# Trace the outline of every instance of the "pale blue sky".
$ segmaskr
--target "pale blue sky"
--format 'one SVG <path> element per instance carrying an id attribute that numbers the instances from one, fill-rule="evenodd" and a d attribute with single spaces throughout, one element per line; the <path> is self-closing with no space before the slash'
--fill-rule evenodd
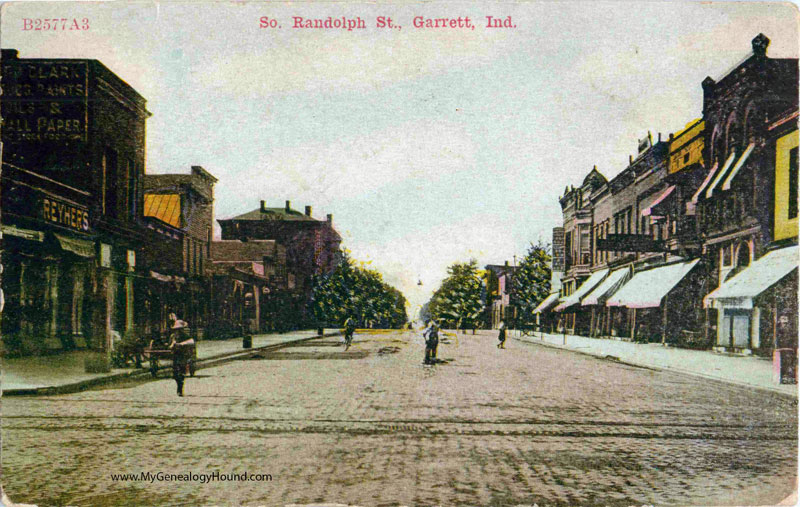
<path id="1" fill-rule="evenodd" d="M 97 58 L 148 99 L 147 172 L 187 172 L 191 165 L 200 164 L 218 177 L 216 218 L 224 218 L 256 208 L 261 198 L 278 207 L 288 198 L 298 210 L 311 204 L 317 217 L 330 213 L 354 257 L 371 263 L 408 296 L 413 310 L 430 296 L 450 263 L 476 257 L 482 265 L 521 256 L 531 241 L 547 240 L 560 221 L 559 197 L 567 184 L 578 184 L 594 164 L 609 178 L 622 170 L 647 130 L 667 136 L 701 114 L 701 79 L 720 76 L 750 52 L 750 40 L 761 31 L 771 38 L 770 57 L 798 57 L 797 11 L 786 4 L 734 2 L 706 3 L 653 2 L 395 3 L 224 3 L 191 4 L 165 2 L 120 4 L 4 4 L 0 42 L 4 48 L 17 48 L 22 57 Z M 361 31 L 302 31 L 289 29 L 293 17 L 362 16 L 369 27 Z M 89 32 L 33 32 L 20 30 L 23 17 L 89 17 Z M 478 26 L 475 31 L 413 29 L 412 17 L 470 16 Z M 516 30 L 487 30 L 482 26 L 485 15 L 514 17 Z M 376 16 L 391 16 L 402 30 L 375 29 Z M 282 29 L 258 29 L 261 15 L 279 19 Z"/>

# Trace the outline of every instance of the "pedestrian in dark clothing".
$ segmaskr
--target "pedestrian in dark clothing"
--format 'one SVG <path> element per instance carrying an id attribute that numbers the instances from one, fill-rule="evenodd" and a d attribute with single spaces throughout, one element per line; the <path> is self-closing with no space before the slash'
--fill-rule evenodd
<path id="1" fill-rule="evenodd" d="M 436 361 L 436 350 L 438 346 L 438 335 L 439 329 L 437 324 L 435 321 L 431 321 L 428 328 L 422 333 L 426 341 L 424 364 L 434 364 Z"/>
<path id="2" fill-rule="evenodd" d="M 499 326 L 499 335 L 498 333 L 499 344 L 496 346 L 501 349 L 505 349 L 504 342 L 505 344 L 506 336 L 506 328 L 505 324 L 502 320 Z"/>
<path id="3" fill-rule="evenodd" d="M 174 313 L 169 316 L 173 323 L 171 327 L 172 329 L 171 341 L 169 348 L 173 350 L 173 360 L 172 364 L 173 376 L 177 385 L 177 392 L 178 396 L 183 396 L 184 379 L 186 375 L 191 354 L 191 348 L 195 343 L 193 339 L 188 336 L 188 324 L 184 321 L 177 318 Z"/>

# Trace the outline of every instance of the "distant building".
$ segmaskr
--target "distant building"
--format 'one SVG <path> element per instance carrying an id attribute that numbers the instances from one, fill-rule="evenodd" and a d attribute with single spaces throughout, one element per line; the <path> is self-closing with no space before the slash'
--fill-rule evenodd
<path id="1" fill-rule="evenodd" d="M 516 310 L 512 303 L 511 298 L 513 278 L 517 270 L 517 266 L 509 266 L 507 260 L 504 265 L 486 265 L 485 268 L 487 275 L 487 310 L 489 310 L 489 324 L 491 329 L 498 329 L 501 321 L 504 321 L 509 327 L 514 324 L 516 317 Z"/>
<path id="2" fill-rule="evenodd" d="M 328 215 L 324 221 L 313 218 L 311 206 L 305 206 L 305 213 L 292 209 L 290 201 L 285 201 L 285 206 L 278 208 L 267 207 L 265 201 L 261 201 L 259 208 L 244 214 L 228 219 L 217 220 L 222 228 L 222 240 L 239 240 L 245 242 L 253 240 L 273 240 L 285 247 L 286 255 L 285 269 L 281 266 L 276 281 L 284 285 L 286 290 L 301 296 L 303 303 L 292 315 L 291 326 L 296 327 L 310 323 L 310 317 L 306 311 L 306 303 L 310 297 L 314 278 L 331 272 L 340 260 L 340 251 L 341 237 L 333 226 L 332 215 Z"/>

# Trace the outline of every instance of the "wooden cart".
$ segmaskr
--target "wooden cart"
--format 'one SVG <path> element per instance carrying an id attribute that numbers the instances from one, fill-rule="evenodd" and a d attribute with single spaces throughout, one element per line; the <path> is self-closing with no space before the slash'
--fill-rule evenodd
<path id="1" fill-rule="evenodd" d="M 154 378 L 158 376 L 159 362 L 165 360 L 173 361 L 174 357 L 174 350 L 167 348 L 154 348 L 152 340 L 150 346 L 144 349 L 143 356 L 149 360 L 150 370 L 151 374 Z M 189 358 L 187 365 L 188 375 L 195 376 L 197 353 L 195 344 L 181 346 L 189 349 Z"/>

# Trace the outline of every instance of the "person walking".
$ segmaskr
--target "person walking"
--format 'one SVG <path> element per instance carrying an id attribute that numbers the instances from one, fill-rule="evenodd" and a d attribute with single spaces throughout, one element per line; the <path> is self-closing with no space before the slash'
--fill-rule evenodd
<path id="1" fill-rule="evenodd" d="M 183 396 L 183 389 L 192 347 L 195 343 L 193 338 L 189 337 L 188 332 L 188 323 L 179 319 L 173 312 L 170 316 L 172 323 L 171 341 L 169 348 L 173 350 L 173 363 L 172 361 L 173 377 L 176 382 L 178 396 Z"/>
<path id="2" fill-rule="evenodd" d="M 349 349 L 352 342 L 354 332 L 356 329 L 356 323 L 354 317 L 348 317 L 344 323 L 345 329 L 344 328 L 345 334 L 345 338 L 344 342 L 345 346 L 345 350 Z"/>
<path id="3" fill-rule="evenodd" d="M 506 327 L 504 321 L 501 321 L 499 327 L 499 335 L 498 333 L 499 344 L 496 346 L 500 349 L 505 349 L 505 346 L 504 346 L 506 338 Z"/>
<path id="4" fill-rule="evenodd" d="M 428 326 L 423 333 L 423 337 L 425 338 L 426 347 L 425 352 L 425 356 L 423 364 L 434 364 L 436 361 L 436 350 L 438 346 L 438 337 L 439 327 L 435 320 L 431 320 Z"/>

